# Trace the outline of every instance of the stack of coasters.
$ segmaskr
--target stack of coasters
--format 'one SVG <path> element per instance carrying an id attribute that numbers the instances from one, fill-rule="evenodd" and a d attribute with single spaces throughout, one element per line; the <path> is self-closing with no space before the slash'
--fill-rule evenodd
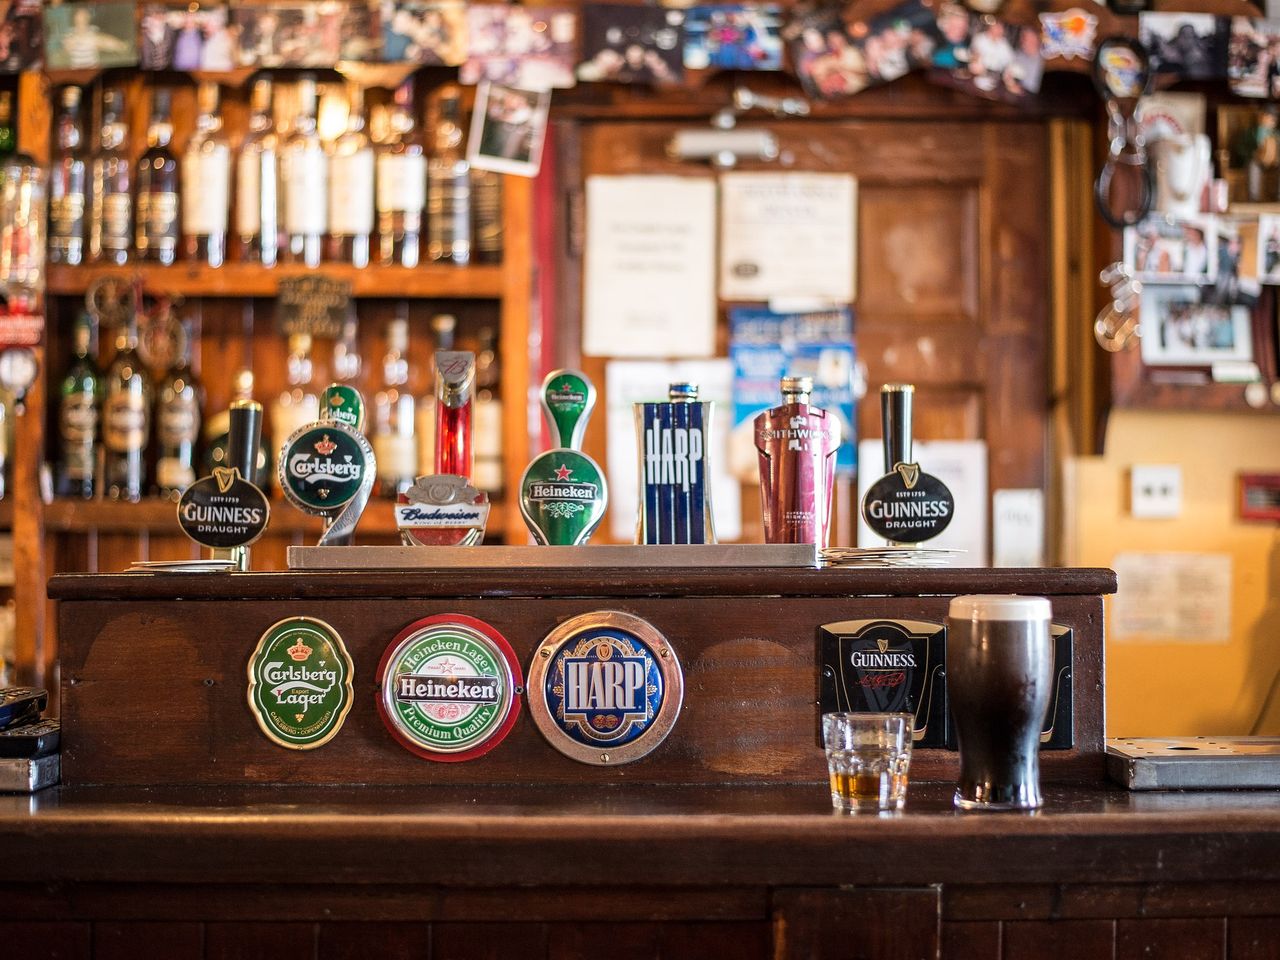
<path id="1" fill-rule="evenodd" d="M 32 793 L 57 783 L 60 776 L 60 758 L 58 752 L 60 737 L 60 721 L 40 718 L 47 705 L 47 691 L 33 688 L 9 687 L 0 689 L 0 792 Z"/>

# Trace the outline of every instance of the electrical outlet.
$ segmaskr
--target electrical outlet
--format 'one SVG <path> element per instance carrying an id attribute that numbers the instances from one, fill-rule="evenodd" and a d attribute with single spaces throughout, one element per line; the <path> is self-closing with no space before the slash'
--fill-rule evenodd
<path id="1" fill-rule="evenodd" d="M 1136 518 L 1157 519 L 1171 519 L 1180 516 L 1182 504 L 1182 471 L 1179 465 L 1136 465 L 1131 468 L 1131 515 Z"/>

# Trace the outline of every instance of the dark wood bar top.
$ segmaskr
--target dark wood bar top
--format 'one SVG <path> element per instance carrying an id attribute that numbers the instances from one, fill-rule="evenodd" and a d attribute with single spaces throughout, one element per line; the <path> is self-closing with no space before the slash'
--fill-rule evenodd
<path id="1" fill-rule="evenodd" d="M 588 568 L 439 569 L 225 573 L 200 575 L 140 573 L 58 575 L 49 580 L 48 595 L 57 600 L 281 599 L 469 597 L 580 597 L 781 596 L 785 597 L 916 596 L 991 593 L 1040 594 L 1050 596 L 1102 595 L 1116 592 L 1115 572 L 1105 568 L 933 568 L 929 569 L 777 568 L 725 568 L 721 569 L 592 567 Z"/>
<path id="2" fill-rule="evenodd" d="M 8 882 L 295 883 L 308 876 L 327 883 L 448 885 L 457 887 L 576 885 L 608 873 L 619 885 L 915 885 L 924 884 L 1280 882 L 1280 792 L 1130 793 L 1111 787 L 1049 786 L 1044 810 L 1034 814 L 960 813 L 951 808 L 952 783 L 912 783 L 906 809 L 898 814 L 848 816 L 834 813 L 821 786 L 658 788 L 654 787 L 280 788 L 179 789 L 91 788 L 51 790 L 34 797 L 0 796 L 0 841 Z"/>

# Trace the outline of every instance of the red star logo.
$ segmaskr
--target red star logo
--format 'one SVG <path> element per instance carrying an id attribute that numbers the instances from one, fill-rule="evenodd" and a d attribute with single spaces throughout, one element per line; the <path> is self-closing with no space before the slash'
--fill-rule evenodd
<path id="1" fill-rule="evenodd" d="M 572 471 L 567 467 L 562 464 L 555 472 L 558 481 L 566 481 L 570 478 Z"/>

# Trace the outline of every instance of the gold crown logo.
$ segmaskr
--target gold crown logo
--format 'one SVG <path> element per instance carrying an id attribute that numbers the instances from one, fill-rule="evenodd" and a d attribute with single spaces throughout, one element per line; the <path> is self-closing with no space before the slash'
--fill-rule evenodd
<path id="1" fill-rule="evenodd" d="M 322 455 L 326 456 L 330 454 L 335 450 L 337 445 L 326 435 L 314 445 L 315 450 Z"/>
<path id="2" fill-rule="evenodd" d="M 313 649 L 308 646 L 299 638 L 294 645 L 287 649 L 287 652 L 294 661 L 305 661 L 311 654 Z"/>

